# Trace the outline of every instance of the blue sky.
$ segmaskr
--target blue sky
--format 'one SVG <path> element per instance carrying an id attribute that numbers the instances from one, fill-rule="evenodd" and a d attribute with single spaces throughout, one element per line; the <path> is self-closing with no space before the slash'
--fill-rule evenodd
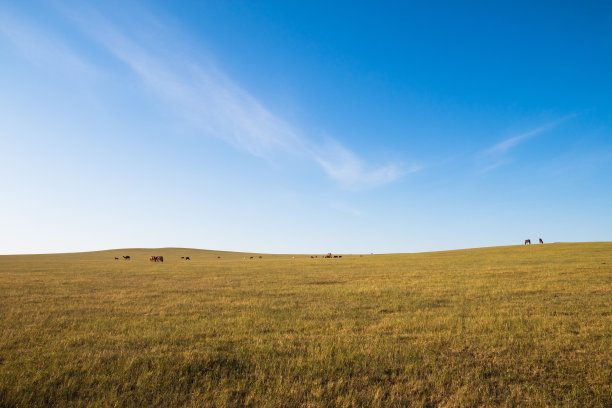
<path id="1" fill-rule="evenodd" d="M 43 253 L 131 247 L 179 246 L 214 249 L 288 253 L 338 252 L 353 253 L 410 252 L 514 244 L 541 237 L 546 241 L 612 241 L 612 4 L 608 2 L 431 2 L 425 4 L 341 2 L 108 2 L 0 1 L 0 253 Z"/>

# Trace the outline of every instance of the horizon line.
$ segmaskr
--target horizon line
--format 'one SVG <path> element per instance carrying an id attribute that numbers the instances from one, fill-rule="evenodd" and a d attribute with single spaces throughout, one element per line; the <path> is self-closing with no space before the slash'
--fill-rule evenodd
<path id="1" fill-rule="evenodd" d="M 325 254 L 328 252 L 297 253 L 287 252 L 278 253 L 260 252 L 236 251 L 217 249 L 190 248 L 185 247 L 166 246 L 168 247 L 142 247 L 120 248 L 103 249 L 83 251 L 53 252 L 43 253 L 24 253 L 0 254 L 0 257 L 7 256 L 27 256 L 50 255 L 64 255 L 119 251 L 138 250 L 188 250 L 227 253 L 267 255 L 299 255 L 307 256 L 314 255 Z M 500 245 L 473 247 L 467 247 L 448 249 L 408 252 L 375 252 L 369 253 L 331 252 L 332 254 L 351 255 L 387 255 L 416 254 L 431 253 L 493 248 L 502 248 L 518 246 L 524 246 L 524 244 L 509 244 L 507 245 Z M 542 245 L 563 244 L 584 244 L 607 243 L 612 243 L 612 241 L 560 241 L 545 243 Z M 538 246 L 543 244 L 532 244 Z"/>

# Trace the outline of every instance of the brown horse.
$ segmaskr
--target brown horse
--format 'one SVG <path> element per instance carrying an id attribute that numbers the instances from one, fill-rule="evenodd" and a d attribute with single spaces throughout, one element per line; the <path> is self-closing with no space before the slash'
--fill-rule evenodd
<path id="1" fill-rule="evenodd" d="M 163 256 L 151 256 L 150 259 L 151 262 L 163 262 Z"/>
<path id="2" fill-rule="evenodd" d="M 543 244 L 544 243 L 542 239 L 543 238 L 539 238 L 539 244 Z"/>
<path id="3" fill-rule="evenodd" d="M 332 254 L 331 253 L 327 253 L 329 254 L 325 255 L 325 258 L 332 258 Z"/>
<path id="4" fill-rule="evenodd" d="M 526 239 L 524 245 L 531 244 L 531 243 L 530 239 Z"/>

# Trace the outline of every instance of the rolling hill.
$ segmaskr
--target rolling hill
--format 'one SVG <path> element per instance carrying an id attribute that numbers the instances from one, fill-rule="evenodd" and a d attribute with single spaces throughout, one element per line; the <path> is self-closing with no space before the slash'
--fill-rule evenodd
<path id="1" fill-rule="evenodd" d="M 313 258 L 309 255 L 268 255 L 178 248 L 128 249 L 66 254 L 0 256 L 0 406 L 135 406 L 407 406 L 612 406 L 612 242 L 497 247 L 413 254 L 348 255 L 335 259 Z M 150 255 L 164 255 L 165 263 L 149 263 Z"/>

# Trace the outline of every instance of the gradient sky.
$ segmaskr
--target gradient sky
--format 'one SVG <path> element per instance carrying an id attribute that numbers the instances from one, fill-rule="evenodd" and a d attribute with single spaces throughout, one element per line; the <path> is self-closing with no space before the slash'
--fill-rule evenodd
<path id="1" fill-rule="evenodd" d="M 514 244 L 541 237 L 546 241 L 612 241 L 612 2 L 427 2 L 423 4 L 342 2 L 128 2 L 0 1 L 0 253 L 45 253 L 132 247 L 172 246 L 281 253 L 355 253 L 408 252 Z"/>

